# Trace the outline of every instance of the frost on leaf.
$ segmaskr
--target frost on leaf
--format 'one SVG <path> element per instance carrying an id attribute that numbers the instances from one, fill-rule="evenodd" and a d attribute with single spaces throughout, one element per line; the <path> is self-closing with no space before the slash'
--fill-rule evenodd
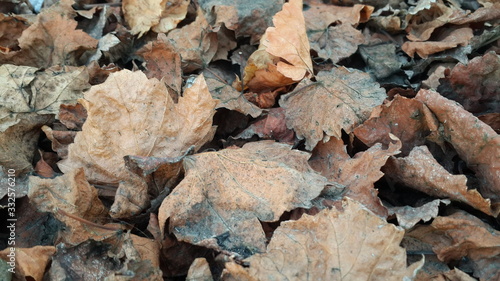
<path id="1" fill-rule="evenodd" d="M 290 221 L 282 223 L 276 230 L 264 254 L 257 254 L 245 260 L 249 266 L 244 268 L 233 263 L 226 264 L 223 280 L 232 280 L 236 276 L 238 280 L 386 280 L 412 280 L 418 270 L 423 264 L 423 259 L 407 267 L 405 250 L 399 246 L 404 234 L 402 230 L 375 215 L 353 200 L 346 198 L 342 203 L 342 210 L 333 209 L 325 210 L 314 216 L 305 215 L 297 221 Z"/>
<path id="2" fill-rule="evenodd" d="M 342 67 L 335 68 L 328 72 L 323 71 L 318 73 L 316 82 L 304 80 L 298 85 L 294 91 L 281 97 L 279 104 L 286 110 L 287 127 L 294 129 L 298 138 L 306 140 L 306 149 L 312 150 L 320 140 L 327 141 L 332 136 L 341 139 L 341 129 L 349 133 L 358 125 L 368 119 L 373 108 L 381 104 L 386 97 L 385 91 L 367 73 Z"/>
<path id="3" fill-rule="evenodd" d="M 185 178 L 163 202 L 159 211 L 160 229 L 163 230 L 169 218 L 167 231 L 173 232 L 179 240 L 197 244 L 208 239 L 217 239 L 218 247 L 245 255 L 264 251 L 266 239 L 259 221 L 277 221 L 284 212 L 299 207 L 311 207 L 310 201 L 319 195 L 326 183 L 326 179 L 313 171 L 307 163 L 308 153 L 290 150 L 290 146 L 269 141 L 249 143 L 242 148 L 226 149 L 215 152 L 208 152 L 186 157 L 183 162 L 186 173 Z"/>

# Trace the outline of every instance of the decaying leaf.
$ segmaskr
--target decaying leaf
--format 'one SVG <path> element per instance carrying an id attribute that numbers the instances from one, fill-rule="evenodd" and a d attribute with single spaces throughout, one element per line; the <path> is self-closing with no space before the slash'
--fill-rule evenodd
<path id="1" fill-rule="evenodd" d="M 36 246 L 32 248 L 23 248 L 15 247 L 14 258 L 15 264 L 14 268 L 15 276 L 18 280 L 27 280 L 42 281 L 44 276 L 46 266 L 48 265 L 51 260 L 52 256 L 56 251 L 55 246 Z M 10 246 L 0 252 L 0 259 L 11 263 L 11 259 L 9 255 L 12 255 Z"/>
<path id="2" fill-rule="evenodd" d="M 97 190 L 87 182 L 83 169 L 79 168 L 53 179 L 44 179 L 34 176 L 30 177 L 30 188 L 28 196 L 39 211 L 48 212 L 52 213 L 57 219 L 66 225 L 66 229 L 61 234 L 62 241 L 75 245 L 84 241 L 90 238 L 96 240 L 100 237 L 109 235 L 109 231 L 103 235 L 99 235 L 92 231 L 86 224 L 74 219 L 71 215 L 81 218 L 94 223 L 101 223 L 103 218 L 107 215 L 107 210 L 97 196 Z M 63 213 L 57 211 L 62 209 Z"/>
<path id="3" fill-rule="evenodd" d="M 474 271 L 474 276 L 480 278 L 480 280 L 498 280 L 500 273 L 498 270 L 500 263 L 500 232 L 494 229 L 490 226 L 479 219 L 463 211 L 458 211 L 449 216 L 443 217 L 441 216 L 434 219 L 431 225 L 422 225 L 406 234 L 432 245 L 434 251 L 440 260 L 444 261 L 457 260 L 467 257 L 473 261 Z"/>
<path id="4" fill-rule="evenodd" d="M 265 237 L 259 221 L 276 221 L 286 211 L 299 207 L 311 207 L 310 200 L 317 197 L 326 184 L 326 179 L 313 171 L 307 163 L 308 153 L 290 150 L 290 146 L 270 141 L 247 143 L 243 148 L 226 149 L 215 152 L 207 152 L 184 158 L 185 178 L 163 202 L 159 211 L 160 230 L 168 224 L 166 231 L 174 233 L 178 239 L 194 244 L 199 244 L 204 240 L 217 238 L 218 248 L 233 251 L 245 256 L 265 250 Z"/>
<path id="5" fill-rule="evenodd" d="M 332 138 L 326 143 L 320 142 L 313 151 L 312 157 L 309 161 L 311 167 L 318 171 L 330 181 L 337 183 L 345 187 L 341 195 L 347 196 L 361 203 L 374 213 L 382 217 L 387 217 L 387 211 L 377 196 L 378 192 L 374 187 L 374 183 L 384 175 L 380 170 L 390 156 L 398 154 L 401 147 L 401 143 L 396 137 L 392 136 L 397 143 L 390 143 L 387 149 L 383 150 L 381 144 L 375 144 L 366 151 L 357 153 L 352 159 L 347 153 L 343 141 L 336 138 Z M 335 196 L 337 191 L 326 188 L 323 193 L 328 196 Z"/>
<path id="6" fill-rule="evenodd" d="M 287 126 L 294 129 L 299 139 L 306 139 L 306 150 L 312 150 L 319 141 L 327 141 L 332 136 L 341 139 L 341 129 L 349 133 L 358 125 L 365 121 L 374 107 L 380 105 L 386 97 L 385 91 L 366 73 L 356 70 L 339 67 L 327 72 L 323 71 L 318 73 L 316 82 L 304 80 L 290 93 L 281 97 L 279 103 L 286 111 Z"/>
<path id="7" fill-rule="evenodd" d="M 257 135 L 261 138 L 266 139 L 273 139 L 282 142 L 289 143 L 293 143 L 294 137 L 294 132 L 286 127 L 285 116 L 283 108 L 271 108 L 267 114 L 262 118 L 251 125 L 242 132 L 234 138 L 250 139 L 253 135 Z"/>
<path id="8" fill-rule="evenodd" d="M 337 209 L 325 210 L 314 216 L 305 215 L 297 221 L 284 222 L 276 229 L 265 254 L 257 254 L 245 260 L 249 266 L 244 268 L 234 263 L 227 263 L 223 275 L 223 280 L 375 280 L 411 280 L 423 263 L 423 259 L 407 267 L 405 250 L 399 246 L 404 234 L 402 230 L 388 223 L 364 208 L 361 204 L 347 198 L 342 203 L 342 211 Z"/>
<path id="9" fill-rule="evenodd" d="M 445 140 L 452 144 L 460 156 L 475 173 L 480 180 L 479 192 L 486 198 L 489 198 L 496 203 L 500 201 L 500 137 L 492 128 L 485 124 L 468 112 L 454 102 L 443 97 L 436 92 L 428 90 L 420 90 L 415 99 L 422 101 L 436 116 L 444 128 L 443 133 Z"/>
<path id="10" fill-rule="evenodd" d="M 442 203 L 447 205 L 450 204 L 450 200 L 444 199 L 437 199 L 417 207 L 406 206 L 400 207 L 388 207 L 389 215 L 396 215 L 398 222 L 399 226 L 405 229 L 410 229 L 414 226 L 420 221 L 426 222 L 438 216 L 439 206 Z"/>
<path id="11" fill-rule="evenodd" d="M 278 12 L 273 18 L 274 27 L 269 27 L 266 31 L 267 36 L 261 43 L 266 47 L 266 51 L 272 55 L 280 58 L 284 60 L 277 63 L 277 70 L 285 76 L 295 81 L 298 81 L 308 74 L 313 74 L 311 57 L 309 53 L 310 47 L 305 28 L 305 22 L 302 10 L 302 0 L 293 0 L 284 4 L 282 11 Z"/>
<path id="12" fill-rule="evenodd" d="M 9 63 L 19 65 L 23 65 L 46 68 L 55 65 L 77 65 L 81 57 L 86 51 L 95 49 L 98 41 L 86 33 L 80 30 L 76 30 L 77 22 L 71 19 L 64 17 L 57 13 L 47 13 L 39 14 L 37 21 L 24 31 L 18 40 L 20 49 L 19 51 L 13 51 L 5 53 L 0 52 L 0 63 Z"/>
<path id="13" fill-rule="evenodd" d="M 443 30 L 440 34 L 436 36 L 436 40 L 431 41 L 419 42 L 405 42 L 402 47 L 402 50 L 406 53 L 412 58 L 416 52 L 421 58 L 426 58 L 430 55 L 459 46 L 466 46 L 473 37 L 473 30 L 468 27 L 463 27 L 457 28 Z"/>
<path id="14" fill-rule="evenodd" d="M 122 3 L 122 8 L 126 19 L 131 28 L 131 33 L 140 37 L 150 29 L 158 33 L 166 33 L 176 27 L 178 23 L 184 19 L 187 13 L 189 2 L 188 0 L 176 0 L 172 1 L 162 0 L 147 1 L 143 0 L 124 0 Z"/>
<path id="15" fill-rule="evenodd" d="M 392 142 L 389 134 L 393 134 L 401 140 L 402 144 L 402 156 L 406 156 L 416 146 L 424 144 L 426 136 L 432 132 L 437 131 L 438 123 L 433 116 L 429 109 L 420 101 L 396 95 L 393 100 L 380 106 L 375 110 L 367 121 L 354 129 L 354 135 L 368 146 L 372 146 L 377 143 L 381 143 L 386 147 Z"/>

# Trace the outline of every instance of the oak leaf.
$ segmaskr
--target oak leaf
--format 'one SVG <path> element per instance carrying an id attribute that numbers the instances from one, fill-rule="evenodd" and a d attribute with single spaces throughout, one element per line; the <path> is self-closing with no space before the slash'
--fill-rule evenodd
<path id="1" fill-rule="evenodd" d="M 290 150 L 290 146 L 270 141 L 248 143 L 241 148 L 227 149 L 215 152 L 207 152 L 184 158 L 185 178 L 163 202 L 159 211 L 160 230 L 168 224 L 166 231 L 174 233 L 179 240 L 188 242 L 196 245 L 208 239 L 217 239 L 218 248 L 236 252 L 244 256 L 265 250 L 265 236 L 259 221 L 276 221 L 286 211 L 299 207 L 310 207 L 312 199 L 317 197 L 326 184 L 326 179 L 313 171 L 307 163 L 308 153 Z"/>
<path id="2" fill-rule="evenodd" d="M 465 110 L 461 106 L 454 102 L 443 97 L 436 92 L 429 90 L 420 90 L 415 98 L 423 103 L 434 113 L 444 129 L 442 135 L 446 141 L 452 144 L 458 154 L 476 174 L 480 181 L 479 191 L 485 198 L 489 198 L 495 203 L 500 202 L 500 136 L 493 129 Z"/>
<path id="3" fill-rule="evenodd" d="M 281 97 L 279 103 L 285 110 L 288 127 L 294 129 L 299 139 L 306 139 L 306 150 L 312 150 L 319 141 L 327 141 L 332 136 L 341 139 L 341 129 L 349 133 L 358 125 L 367 120 L 373 108 L 381 104 L 386 97 L 385 91 L 366 73 L 341 67 L 335 68 L 328 72 L 322 71 L 318 73 L 316 82 L 304 80 L 290 93 Z"/>
<path id="4" fill-rule="evenodd" d="M 223 280 L 358 280 L 412 280 L 418 270 L 422 267 L 424 259 L 407 267 L 405 250 L 399 245 L 405 232 L 373 214 L 355 201 L 347 198 L 342 201 L 341 210 L 334 209 L 322 211 L 314 216 L 305 215 L 297 221 L 291 221 L 283 222 L 275 231 L 265 253 L 252 256 L 243 261 L 249 265 L 245 268 L 233 263 L 227 263 L 223 275 Z"/>
<path id="5" fill-rule="evenodd" d="M 272 55 L 280 58 L 284 60 L 277 63 L 277 70 L 285 76 L 295 81 L 298 81 L 308 74 L 313 75 L 312 61 L 309 53 L 310 49 L 309 43 L 306 32 L 304 16 L 302 12 L 302 0 L 292 0 L 284 4 L 282 11 L 278 12 L 273 18 L 274 27 L 269 27 L 266 31 L 267 37 L 261 42 L 266 47 L 266 51 Z"/>

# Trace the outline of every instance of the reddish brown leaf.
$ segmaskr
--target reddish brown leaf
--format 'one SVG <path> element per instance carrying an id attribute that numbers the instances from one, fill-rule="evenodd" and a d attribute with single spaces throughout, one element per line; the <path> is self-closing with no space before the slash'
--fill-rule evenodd
<path id="1" fill-rule="evenodd" d="M 286 127 L 285 116 L 283 108 L 271 108 L 265 117 L 254 123 L 242 132 L 235 137 L 240 138 L 247 139 L 251 138 L 253 135 L 257 135 L 261 138 L 266 139 L 273 139 L 282 142 L 289 143 L 293 143 L 294 137 L 294 132 Z"/>

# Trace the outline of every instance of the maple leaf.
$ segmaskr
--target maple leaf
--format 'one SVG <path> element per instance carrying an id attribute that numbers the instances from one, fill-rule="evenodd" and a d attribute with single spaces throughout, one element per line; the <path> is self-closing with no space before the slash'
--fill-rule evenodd
<path id="1" fill-rule="evenodd" d="M 386 92 L 366 73 L 341 67 L 335 68 L 328 72 L 322 71 L 318 73 L 316 82 L 304 80 L 290 93 L 281 97 L 279 103 L 285 110 L 288 127 L 294 129 L 299 139 L 306 139 L 306 150 L 312 150 L 320 140 L 327 141 L 331 136 L 341 138 L 341 129 L 349 133 L 358 125 L 362 123 L 368 118 L 373 107 L 381 104 L 386 97 Z"/>
<path id="2" fill-rule="evenodd" d="M 265 237 L 259 221 L 276 221 L 285 212 L 294 208 L 311 206 L 310 200 L 317 197 L 326 184 L 326 179 L 313 171 L 307 163 L 308 153 L 290 150 L 290 146 L 269 141 L 244 144 L 243 148 L 226 149 L 215 152 L 208 152 L 186 157 L 183 162 L 186 173 L 185 178 L 163 202 L 159 211 L 160 229 L 164 229 L 168 219 L 169 231 L 173 232 L 178 239 L 194 244 L 216 237 L 220 248 L 237 252 L 244 255 L 265 250 Z"/>
<path id="3" fill-rule="evenodd" d="M 226 263 L 226 268 L 222 280 L 375 280 L 411 280 L 424 263 L 424 259 L 407 267 L 405 250 L 399 245 L 404 235 L 403 231 L 375 215 L 353 200 L 347 198 L 342 201 L 342 210 L 332 209 L 324 210 L 314 216 L 305 215 L 297 221 L 283 222 L 275 231 L 265 253 L 255 255 L 244 260 L 249 266 L 244 268 L 234 263 Z"/>
<path id="4" fill-rule="evenodd" d="M 310 49 L 305 27 L 305 21 L 302 12 L 302 0 L 293 0 L 284 4 L 282 11 L 278 12 L 273 18 L 274 27 L 269 27 L 266 31 L 267 37 L 261 42 L 266 47 L 266 51 L 274 56 L 281 58 L 286 61 L 281 61 L 277 63 L 277 70 L 285 76 L 295 81 L 299 81 L 308 73 L 312 75 L 313 73 L 312 61 L 309 53 Z"/>

